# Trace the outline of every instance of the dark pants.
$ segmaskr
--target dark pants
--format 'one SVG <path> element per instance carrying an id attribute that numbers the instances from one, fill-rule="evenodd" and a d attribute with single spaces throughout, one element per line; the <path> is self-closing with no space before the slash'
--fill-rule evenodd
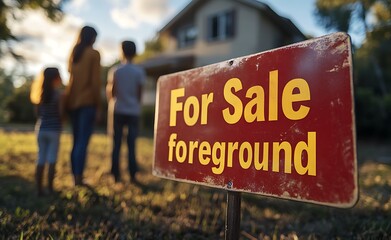
<path id="1" fill-rule="evenodd" d="M 94 123 L 95 123 L 96 109 L 95 107 L 83 107 L 78 109 L 70 111 L 70 118 L 72 126 L 73 134 L 73 146 L 71 154 L 72 171 L 74 175 L 82 175 L 84 170 L 86 159 L 87 149 L 90 137 L 93 131 Z"/>
<path id="2" fill-rule="evenodd" d="M 112 162 L 112 166 L 111 173 L 116 177 L 120 177 L 119 161 L 120 155 L 121 143 L 122 145 L 123 128 L 126 126 L 128 130 L 127 136 L 128 156 L 128 168 L 131 178 L 133 178 L 138 170 L 138 165 L 137 165 L 135 149 L 136 140 L 138 133 L 138 123 L 139 119 L 138 116 L 126 115 L 122 114 L 114 113 L 114 119 L 113 124 L 114 132 L 113 141 Z"/>

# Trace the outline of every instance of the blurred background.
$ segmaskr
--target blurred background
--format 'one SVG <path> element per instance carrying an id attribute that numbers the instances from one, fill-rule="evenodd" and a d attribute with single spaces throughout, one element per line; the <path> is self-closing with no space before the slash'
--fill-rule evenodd
<path id="1" fill-rule="evenodd" d="M 101 53 L 104 70 L 102 74 L 102 102 L 106 102 L 103 93 L 108 68 L 119 61 L 119 42 L 125 39 L 132 39 L 137 43 L 138 55 L 136 62 L 144 66 L 149 74 L 149 79 L 144 96 L 144 107 L 143 128 L 153 127 L 153 110 L 156 78 L 161 74 L 201 66 L 228 59 L 262 51 L 338 31 L 348 32 L 352 39 L 354 54 L 354 78 L 357 128 L 358 137 L 387 138 L 391 137 L 391 100 L 390 89 L 391 85 L 390 52 L 391 17 L 390 2 L 385 0 L 301 0 L 300 2 L 279 0 L 273 1 L 239 1 L 247 7 L 255 8 L 258 16 L 251 18 L 244 8 L 228 14 L 232 4 L 210 4 L 216 14 L 205 12 L 198 1 L 151 0 L 113 1 L 99 0 L 95 1 L 83 0 L 33 0 L 29 1 L 15 0 L 2 0 L 0 4 L 0 123 L 33 123 L 35 118 L 27 96 L 33 78 L 46 66 L 56 66 L 60 68 L 64 85 L 68 83 L 67 61 L 80 29 L 84 25 L 91 25 L 97 29 L 98 37 L 95 46 Z M 172 64 L 176 61 L 188 61 L 160 72 L 157 69 Z M 224 27 L 231 28 L 232 32 L 220 32 Z M 239 39 L 244 33 L 247 39 Z M 225 16 L 217 14 L 228 12 Z M 217 24 L 227 24 L 222 27 Z M 211 38 L 212 30 L 215 35 Z"/>
<path id="2" fill-rule="evenodd" d="M 131 0 L 0 0 L 0 239 L 224 239 L 226 198 L 226 191 L 160 179 L 152 176 L 154 110 L 157 78 L 161 75 L 207 65 L 229 59 L 272 49 L 339 31 L 348 32 L 352 39 L 355 113 L 356 119 L 359 186 L 360 201 L 351 209 L 340 209 L 246 194 L 242 197 L 241 239 L 391 239 L 391 231 L 391 9 L 391 0 Z M 62 136 L 54 185 L 57 194 L 41 199 L 35 197 L 34 170 L 38 150 L 34 130 L 35 114 L 29 98 L 31 84 L 36 76 L 45 66 L 59 67 L 64 86 L 68 83 L 67 65 L 70 52 L 83 25 L 93 26 L 99 33 L 94 47 L 101 53 L 102 75 L 102 105 L 107 106 L 104 92 L 108 69 L 119 62 L 119 43 L 129 39 L 136 42 L 138 55 L 135 60 L 147 72 L 147 82 L 144 89 L 141 123 L 142 136 L 137 141 L 137 157 L 141 167 L 140 186 L 127 183 L 115 184 L 108 173 L 110 168 L 111 144 L 106 134 L 106 117 L 98 126 L 91 140 L 85 176 L 90 188 L 75 188 L 71 177 L 69 157 L 72 141 L 67 122 Z M 126 173 L 126 164 L 124 160 L 120 168 Z M 122 152 L 122 159 L 126 159 L 126 152 Z"/>

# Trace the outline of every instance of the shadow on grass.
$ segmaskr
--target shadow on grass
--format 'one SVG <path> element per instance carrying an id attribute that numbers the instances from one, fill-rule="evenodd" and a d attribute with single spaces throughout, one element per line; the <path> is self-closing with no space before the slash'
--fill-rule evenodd
<path id="1" fill-rule="evenodd" d="M 91 153 L 91 159 L 102 159 L 102 161 L 90 161 L 87 177 L 93 180 L 93 188 L 79 187 L 71 188 L 68 157 L 60 157 L 54 186 L 60 189 L 54 196 L 36 198 L 32 174 L 35 161 L 36 149 L 25 149 L 33 134 L 8 134 L 3 141 L 6 147 L 0 161 L 0 239 L 20 239 L 21 234 L 25 238 L 38 239 L 223 239 L 226 201 L 226 191 L 184 183 L 161 179 L 151 176 L 152 146 L 149 141 L 143 140 L 143 147 L 140 153 L 144 169 L 141 180 L 142 185 L 135 186 L 126 182 L 117 188 L 110 177 L 103 174 L 99 174 L 103 161 L 109 161 L 104 153 L 106 141 L 102 136 L 96 135 L 95 149 Z M 390 239 L 391 233 L 390 165 L 380 164 L 376 161 L 390 152 L 389 145 L 365 144 L 359 148 L 360 194 L 360 202 L 352 209 L 340 209 L 246 194 L 242 194 L 241 223 L 240 230 L 261 240 L 263 235 L 278 239 L 289 236 L 309 239 Z M 70 137 L 66 134 L 63 151 L 68 154 Z M 23 145 L 23 149 L 15 148 Z"/>
<path id="2" fill-rule="evenodd" d="M 187 216 L 188 205 L 184 204 L 188 198 L 182 199 L 176 197 L 163 206 L 159 202 L 153 203 L 155 197 L 158 198 L 166 188 L 165 184 L 158 186 L 145 184 L 141 185 L 124 185 L 121 190 L 114 190 L 109 194 L 101 194 L 99 188 L 84 186 L 60 190 L 52 195 L 41 197 L 36 196 L 34 183 L 19 176 L 1 176 L 0 182 L 0 239 L 12 239 L 16 238 L 37 239 L 45 238 L 54 239 L 149 239 L 215 239 L 221 232 L 210 233 L 194 226 L 184 226 L 178 213 L 185 214 L 182 219 L 186 220 Z M 124 196 L 126 192 L 133 192 L 132 197 Z M 210 219 L 210 215 L 202 214 L 201 218 L 206 218 Z M 204 219 L 198 219 L 199 225 Z M 199 199 L 196 204 L 206 199 Z M 176 189 L 175 183 L 172 187 Z"/>
<path id="3" fill-rule="evenodd" d="M 0 178 L 0 216 L 1 220 L 0 231 L 3 238 L 20 236 L 38 238 L 44 236 L 48 237 L 61 238 L 70 236 L 89 237 L 97 233 L 92 233 L 87 230 L 110 228 L 115 229 L 117 225 L 121 225 L 120 220 L 121 211 L 115 211 L 112 202 L 109 198 L 96 193 L 93 188 L 80 187 L 72 189 L 65 190 L 41 197 L 36 197 L 35 187 L 33 183 L 20 177 L 14 176 L 4 176 Z M 83 236 L 83 232 L 88 233 Z M 111 231 L 105 231 L 107 234 Z"/>
<path id="4" fill-rule="evenodd" d="M 294 232 L 299 236 L 314 239 L 337 239 L 342 237 L 342 239 L 391 239 L 391 212 L 382 206 L 377 207 L 373 207 L 373 203 L 369 204 L 365 204 L 366 199 L 361 199 L 353 208 L 343 209 L 293 201 L 259 196 L 248 194 L 243 194 L 243 205 L 242 209 L 243 215 L 248 217 L 242 226 L 243 230 L 250 232 L 262 232 L 272 234 L 276 232 L 283 234 Z M 383 185 L 381 191 L 386 193 L 382 196 L 385 202 L 391 201 L 390 196 L 391 190 L 389 186 Z M 254 230 L 253 224 L 245 224 L 250 223 L 256 222 L 259 229 Z M 254 214 L 254 208 L 258 208 L 259 215 Z M 376 190 L 377 193 L 381 190 Z"/>

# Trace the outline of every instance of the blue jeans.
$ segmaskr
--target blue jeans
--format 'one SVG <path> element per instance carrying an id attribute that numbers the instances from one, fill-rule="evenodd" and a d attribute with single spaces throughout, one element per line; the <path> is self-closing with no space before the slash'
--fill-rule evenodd
<path id="1" fill-rule="evenodd" d="M 113 123 L 114 131 L 113 141 L 112 162 L 112 166 L 111 173 L 116 177 L 120 177 L 119 161 L 120 155 L 120 151 L 122 142 L 123 130 L 124 126 L 127 126 L 128 130 L 127 136 L 128 158 L 128 168 L 131 178 L 133 178 L 138 170 L 136 159 L 135 146 L 136 140 L 138 133 L 138 116 L 126 115 L 122 114 L 114 113 L 114 119 Z"/>
<path id="2" fill-rule="evenodd" d="M 37 135 L 38 147 L 39 145 L 38 158 L 37 165 L 41 165 L 40 166 L 44 165 L 46 161 L 50 164 L 52 164 L 56 163 L 59 146 L 60 140 L 60 134 L 62 134 L 58 131 L 45 131 L 39 130 Z"/>
<path id="3" fill-rule="evenodd" d="M 71 159 L 72 171 L 74 175 L 82 175 L 84 170 L 86 159 L 87 149 L 90 137 L 93 131 L 95 121 L 96 111 L 96 107 L 82 107 L 77 109 L 70 112 L 70 118 L 72 126 L 73 136 L 73 146 L 71 154 Z"/>

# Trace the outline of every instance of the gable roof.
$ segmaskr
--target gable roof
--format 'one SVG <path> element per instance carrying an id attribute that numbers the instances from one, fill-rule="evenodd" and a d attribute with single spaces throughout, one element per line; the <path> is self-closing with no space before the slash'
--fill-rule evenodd
<path id="1" fill-rule="evenodd" d="M 236 1 L 243 4 L 258 10 L 261 12 L 280 28 L 284 32 L 289 35 L 296 36 L 301 38 L 306 39 L 305 35 L 296 27 L 290 19 L 283 17 L 279 15 L 272 9 L 266 4 L 257 0 L 230 0 L 232 1 Z M 163 26 L 159 32 L 163 32 L 174 26 L 181 21 L 184 16 L 197 10 L 198 7 L 207 2 L 204 0 L 193 0 L 175 16 L 164 26 Z"/>

